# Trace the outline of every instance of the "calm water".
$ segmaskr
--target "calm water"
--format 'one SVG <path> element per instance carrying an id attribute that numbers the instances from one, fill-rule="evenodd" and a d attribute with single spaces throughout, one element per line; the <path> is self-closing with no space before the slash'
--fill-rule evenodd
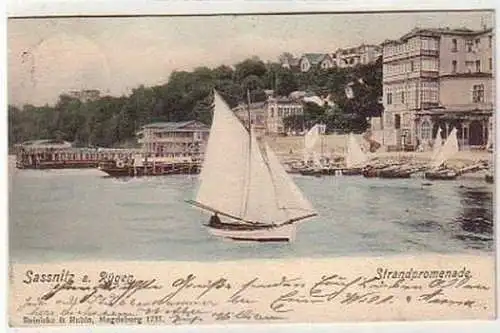
<path id="1" fill-rule="evenodd" d="M 223 260 L 261 258 L 306 257 L 324 257 L 432 252 L 437 253 L 491 253 L 493 249 L 493 186 L 481 181 L 435 182 L 433 186 L 422 186 L 421 179 L 393 180 L 367 179 L 361 177 L 329 177 L 321 178 L 298 176 L 293 179 L 314 204 L 320 215 L 299 225 L 296 242 L 291 244 L 240 243 L 213 238 L 202 225 L 210 216 L 190 207 L 184 200 L 193 198 L 197 185 L 197 176 L 178 176 L 131 179 L 127 181 L 108 178 L 96 170 L 29 171 L 10 168 L 9 183 L 10 203 L 10 257 L 16 261 L 46 261 L 66 259 L 165 260 Z"/>

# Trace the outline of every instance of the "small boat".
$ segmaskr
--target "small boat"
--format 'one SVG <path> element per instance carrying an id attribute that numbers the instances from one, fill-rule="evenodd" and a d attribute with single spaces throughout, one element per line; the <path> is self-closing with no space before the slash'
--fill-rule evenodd
<path id="1" fill-rule="evenodd" d="M 289 242 L 295 239 L 296 227 L 297 223 L 317 215 L 313 207 L 287 173 L 275 154 L 268 145 L 258 140 L 251 128 L 246 127 L 236 116 L 218 94 L 214 90 L 214 115 L 201 172 L 199 177 L 200 183 L 196 199 L 187 201 L 192 205 L 213 214 L 206 226 L 211 234 L 215 236 L 238 241 L 279 242 Z"/>
<path id="2" fill-rule="evenodd" d="M 442 145 L 438 151 L 434 153 L 430 163 L 431 170 L 424 173 L 424 178 L 432 180 L 453 180 L 458 177 L 458 173 L 454 170 L 442 166 L 445 162 L 456 154 L 459 150 L 457 136 L 457 132 L 456 128 L 453 128 L 445 143 Z"/>
<path id="3" fill-rule="evenodd" d="M 457 172 L 453 170 L 447 169 L 439 169 L 441 170 L 437 170 L 430 172 L 426 172 L 425 174 L 425 178 L 431 180 L 455 180 L 458 176 Z"/>
<path id="4" fill-rule="evenodd" d="M 395 166 L 397 167 L 387 168 L 383 169 L 379 171 L 378 177 L 383 178 L 410 178 L 412 173 L 413 173 L 412 169 L 404 166 L 403 167 L 399 166 Z"/>

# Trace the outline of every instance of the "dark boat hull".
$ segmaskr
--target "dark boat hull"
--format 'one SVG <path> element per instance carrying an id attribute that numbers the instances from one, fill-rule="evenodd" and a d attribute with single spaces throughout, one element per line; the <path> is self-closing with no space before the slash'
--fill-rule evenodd
<path id="1" fill-rule="evenodd" d="M 117 167 L 116 165 L 100 166 L 99 169 L 107 174 L 112 177 L 132 177 L 155 176 L 177 175 L 182 174 L 197 174 L 201 171 L 201 167 L 197 164 L 192 164 L 187 163 L 183 164 L 168 164 L 152 166 L 132 167 L 133 166 Z"/>
<path id="2" fill-rule="evenodd" d="M 60 162 L 42 162 L 34 164 L 20 163 L 16 163 L 16 168 L 20 169 L 35 170 L 40 170 L 61 169 L 82 169 L 95 168 L 99 165 L 97 161 L 80 161 L 82 162 L 74 161 L 62 161 Z"/>
<path id="3" fill-rule="evenodd" d="M 424 175 L 425 179 L 434 180 L 455 180 L 458 176 L 458 174 L 454 172 L 425 172 Z"/>
<path id="4" fill-rule="evenodd" d="M 407 171 L 396 170 L 386 171 L 383 170 L 379 172 L 379 177 L 382 178 L 390 179 L 401 178 L 406 179 L 411 177 L 411 172 Z"/>
<path id="5" fill-rule="evenodd" d="M 342 175 L 346 176 L 350 176 L 361 175 L 363 174 L 363 169 L 361 168 L 351 168 L 349 169 L 342 169 Z"/>
<path id="6" fill-rule="evenodd" d="M 212 222 L 206 225 L 210 233 L 215 236 L 236 241 L 268 242 L 290 242 L 294 240 L 295 236 L 295 224 L 289 224 L 276 226 L 260 224 L 250 224 L 228 223 L 219 222 L 215 223 Z"/>

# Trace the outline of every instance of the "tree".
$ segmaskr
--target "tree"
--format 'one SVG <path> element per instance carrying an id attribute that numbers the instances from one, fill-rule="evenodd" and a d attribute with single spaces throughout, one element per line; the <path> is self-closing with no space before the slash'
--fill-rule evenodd
<path id="1" fill-rule="evenodd" d="M 94 100 L 86 101 L 62 94 L 54 106 L 42 106 L 24 105 L 22 108 L 8 105 L 9 145 L 32 139 L 51 139 L 62 138 L 81 146 L 92 144 L 108 147 L 123 145 L 133 140 L 137 131 L 146 123 L 156 121 L 173 121 L 198 120 L 210 124 L 212 117 L 212 92 L 214 87 L 231 108 L 247 101 L 247 90 L 250 90 L 252 102 L 266 101 L 265 89 L 274 89 L 277 95 L 286 96 L 296 90 L 313 92 L 324 97 L 329 94 L 337 106 L 328 108 L 311 103 L 305 103 L 303 116 L 292 116 L 284 119 L 285 126 L 294 130 L 302 130 L 303 125 L 307 128 L 318 122 L 326 123 L 328 131 L 340 130 L 362 132 L 368 127 L 367 118 L 380 115 L 383 110 L 378 100 L 382 93 L 382 64 L 381 59 L 372 64 L 343 69 L 333 68 L 326 70 L 315 68 L 306 73 L 296 73 L 281 67 L 280 63 L 270 62 L 266 64 L 256 57 L 252 57 L 241 62 L 232 67 L 223 65 L 213 69 L 206 67 L 199 67 L 191 71 L 173 71 L 166 84 L 150 87 L 140 86 L 132 90 L 131 94 L 122 97 L 100 96 Z M 351 82 L 355 97 L 348 99 L 345 93 L 345 86 Z"/>
<path id="2" fill-rule="evenodd" d="M 287 96 L 294 91 L 298 90 L 299 86 L 297 82 L 296 77 L 291 70 L 284 69 L 280 69 L 277 73 L 276 84 L 276 94 L 279 96 Z"/>
<path id="3" fill-rule="evenodd" d="M 235 80 L 240 83 L 249 76 L 256 76 L 260 78 L 266 74 L 267 70 L 265 63 L 258 58 L 254 57 L 255 58 L 247 59 L 235 65 Z"/>

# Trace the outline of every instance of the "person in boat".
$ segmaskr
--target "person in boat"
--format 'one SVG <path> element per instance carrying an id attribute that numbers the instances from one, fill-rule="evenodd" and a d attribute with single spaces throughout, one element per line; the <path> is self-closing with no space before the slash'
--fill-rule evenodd
<path id="1" fill-rule="evenodd" d="M 220 218 L 219 218 L 217 213 L 213 214 L 215 215 L 212 215 L 209 221 L 209 224 L 212 225 L 216 225 L 221 223 Z"/>

